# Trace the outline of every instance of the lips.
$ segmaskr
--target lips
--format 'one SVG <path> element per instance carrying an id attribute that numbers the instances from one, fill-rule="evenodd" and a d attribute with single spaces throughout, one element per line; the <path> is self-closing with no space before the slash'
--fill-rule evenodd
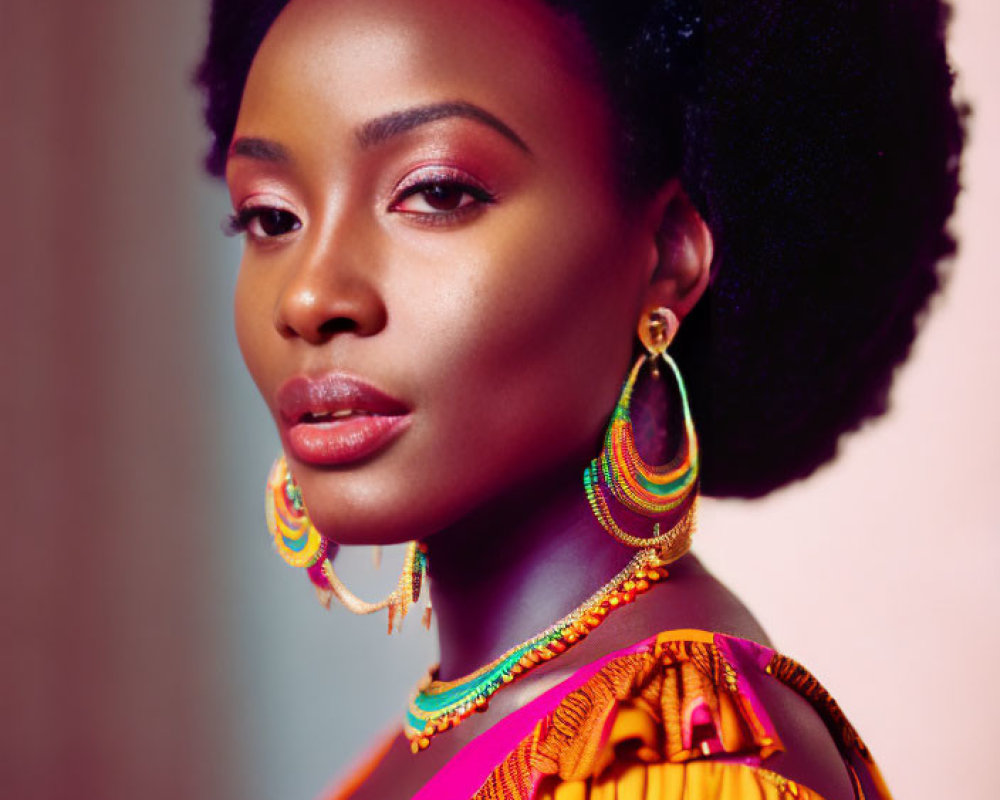
<path id="1" fill-rule="evenodd" d="M 349 375 L 341 373 L 332 373 L 315 378 L 299 376 L 288 381 L 278 390 L 277 401 L 285 440 L 293 457 L 305 463 L 324 466 L 349 464 L 372 455 L 386 446 L 408 427 L 411 419 L 410 410 L 404 403 Z"/>

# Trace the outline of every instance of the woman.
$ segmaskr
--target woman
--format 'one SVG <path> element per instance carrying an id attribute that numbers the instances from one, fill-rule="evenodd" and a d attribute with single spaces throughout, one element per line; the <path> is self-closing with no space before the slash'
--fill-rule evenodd
<path id="1" fill-rule="evenodd" d="M 306 570 L 326 603 L 335 597 L 360 613 L 388 607 L 390 631 L 417 601 L 426 570 L 440 642 L 441 664 L 417 690 L 402 730 L 367 759 L 338 797 L 889 797 L 869 754 L 834 702 L 800 665 L 774 652 L 754 617 L 687 552 L 701 494 L 757 496 L 807 474 L 832 456 L 840 434 L 882 410 L 892 368 L 907 355 L 917 314 L 937 284 L 935 264 L 952 246 L 942 229 L 953 205 L 961 136 L 941 40 L 941 8 L 929 1 L 901 11 L 833 3 L 807 11 L 779 2 L 701 8 L 694 2 L 591 3 L 532 0 L 297 0 L 234 4 L 218 1 L 201 76 L 216 143 L 208 167 L 226 177 L 234 207 L 231 229 L 247 236 L 236 296 L 237 333 L 246 363 L 274 417 L 285 449 L 268 482 L 268 519 L 281 555 Z M 398 589 L 384 603 L 366 604 L 347 591 L 332 567 L 337 545 L 412 543 Z"/>

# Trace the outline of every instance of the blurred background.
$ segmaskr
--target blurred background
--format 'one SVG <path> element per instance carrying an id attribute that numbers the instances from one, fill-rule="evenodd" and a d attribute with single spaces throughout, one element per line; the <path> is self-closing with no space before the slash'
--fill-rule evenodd
<path id="1" fill-rule="evenodd" d="M 431 636 L 412 623 L 401 637 L 386 638 L 383 621 L 320 609 L 305 578 L 278 561 L 264 532 L 262 486 L 278 441 L 242 365 L 231 329 L 231 293 L 241 246 L 219 232 L 228 204 L 222 185 L 202 177 L 199 160 L 207 142 L 189 77 L 206 32 L 206 0 L 54 2 L 4 0 L 0 24 L 0 324 L 3 544 L 0 560 L 0 797 L 16 800 L 312 798 L 382 729 L 396 721 L 413 684 L 435 658 Z M 757 611 L 780 649 L 806 664 L 829 688 L 868 741 L 898 799 L 995 798 L 1000 792 L 992 744 L 1000 738 L 1000 687 L 990 671 L 1000 657 L 1000 486 L 1000 425 L 997 421 L 1000 277 L 993 240 L 1000 208 L 998 95 L 1000 6 L 990 0 L 958 0 L 951 44 L 961 92 L 975 107 L 956 229 L 962 244 L 945 293 L 937 300 L 911 361 L 899 374 L 891 415 L 845 442 L 839 460 L 807 482 L 760 502 L 707 502 L 695 550 Z M 341 571 L 361 594 L 382 595 L 393 583 L 398 554 L 376 574 L 360 552 Z"/>

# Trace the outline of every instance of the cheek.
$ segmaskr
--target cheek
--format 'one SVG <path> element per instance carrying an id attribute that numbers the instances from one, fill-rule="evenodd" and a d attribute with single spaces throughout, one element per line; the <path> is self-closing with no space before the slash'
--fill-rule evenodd
<path id="1" fill-rule="evenodd" d="M 497 368 L 529 385 L 545 386 L 549 391 L 545 398 L 535 398 L 536 405 L 557 399 L 587 415 L 594 413 L 586 400 L 613 374 L 612 383 L 617 383 L 621 354 L 629 351 L 639 292 L 637 263 L 627 248 L 630 237 L 622 224 L 598 204 L 586 202 L 591 194 L 564 192 L 553 197 L 540 196 L 536 202 L 524 205 L 509 221 L 509 236 L 499 238 L 488 251 L 496 257 L 485 271 L 487 285 L 480 297 L 489 299 L 478 312 L 494 324 L 493 354 Z"/>
<path id="2" fill-rule="evenodd" d="M 441 514 L 480 501 L 511 483 L 589 451 L 613 405 L 630 354 L 636 292 L 632 257 L 621 249 L 614 223 L 591 210 L 539 199 L 464 237 L 442 238 L 435 253 L 424 252 L 409 281 L 392 282 L 402 287 L 394 305 L 400 331 L 407 330 L 405 348 L 420 366 L 419 398 L 425 410 L 427 440 L 422 443 L 432 459 L 420 476 L 424 498 L 447 498 L 454 506 L 441 505 Z"/>

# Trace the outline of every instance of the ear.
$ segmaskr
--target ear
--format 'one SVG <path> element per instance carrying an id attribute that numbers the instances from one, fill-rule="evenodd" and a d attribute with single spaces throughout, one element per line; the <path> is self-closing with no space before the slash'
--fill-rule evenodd
<path id="1" fill-rule="evenodd" d="M 649 222 L 651 237 L 648 266 L 649 281 L 643 296 L 643 313 L 660 306 L 670 308 L 681 320 L 689 313 L 708 287 L 713 253 L 713 239 L 707 225 L 682 188 L 679 181 L 675 179 L 666 184 L 651 200 Z"/>

